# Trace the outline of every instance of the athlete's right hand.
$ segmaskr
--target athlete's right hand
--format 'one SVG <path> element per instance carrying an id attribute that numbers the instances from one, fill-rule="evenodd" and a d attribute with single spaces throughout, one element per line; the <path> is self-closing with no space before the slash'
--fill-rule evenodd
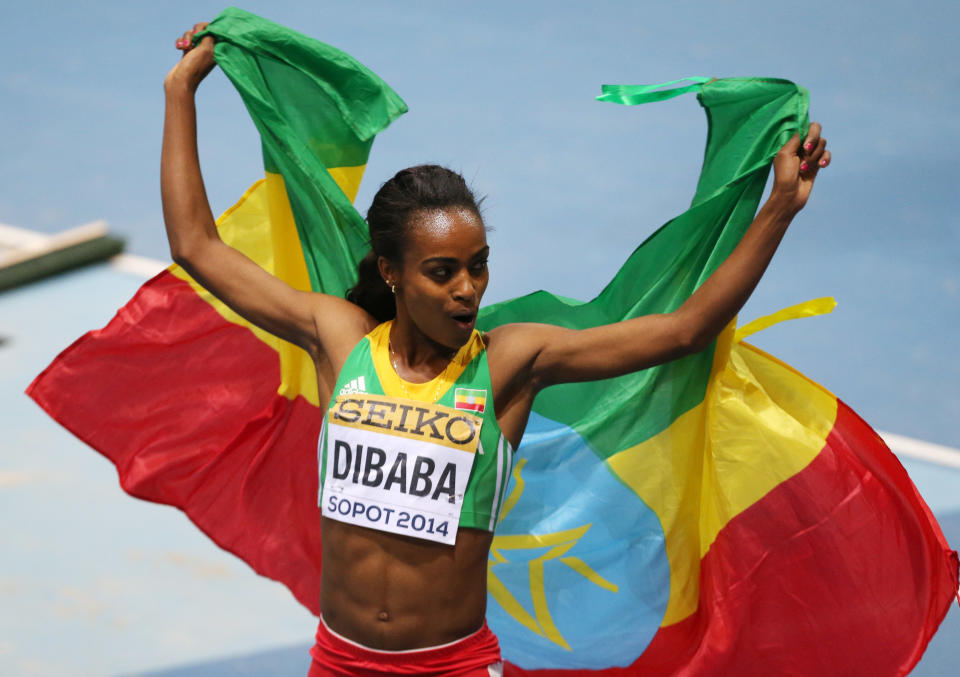
<path id="1" fill-rule="evenodd" d="M 176 42 L 176 48 L 182 50 L 183 54 L 181 59 L 166 76 L 164 83 L 166 89 L 176 86 L 185 86 L 191 91 L 195 91 L 198 86 L 215 65 L 214 56 L 214 40 L 212 36 L 205 36 L 197 45 L 193 45 L 193 38 L 195 34 L 206 29 L 208 22 L 196 23 L 192 29 L 185 32 Z"/>

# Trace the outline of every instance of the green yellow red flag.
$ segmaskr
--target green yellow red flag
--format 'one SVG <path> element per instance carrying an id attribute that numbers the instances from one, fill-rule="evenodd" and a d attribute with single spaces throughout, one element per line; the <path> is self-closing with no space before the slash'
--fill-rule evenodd
<path id="1" fill-rule="evenodd" d="M 660 367 L 610 380 L 552 387 L 538 397 L 518 455 L 488 564 L 489 621 L 500 636 L 509 674 L 769 675 L 774 674 L 904 675 L 919 658 L 957 589 L 957 560 L 903 469 L 875 433 L 833 394 L 742 340 L 760 324 L 738 330 L 731 324 L 708 350 Z M 303 351 L 250 326 L 174 266 L 147 283 L 104 329 L 88 333 L 60 355 L 27 390 L 52 416 L 116 464 L 123 488 L 135 496 L 178 506 L 219 545 L 237 554 L 262 574 L 284 582 L 305 606 L 318 612 L 320 556 L 316 447 L 321 420 L 314 367 Z M 262 136 L 265 176 L 217 221 L 222 238 L 295 287 L 341 295 L 353 282 L 356 263 L 368 250 L 365 224 L 351 205 L 375 134 L 406 108 L 384 82 L 343 52 L 233 8 L 210 23 L 217 61 L 237 87 Z M 578 328 L 676 309 L 731 252 L 756 212 L 773 156 L 787 138 L 807 128 L 807 92 L 784 79 L 694 79 L 679 87 L 606 86 L 601 99 L 630 105 L 696 91 L 709 126 L 703 167 L 691 207 L 641 244 L 598 297 L 586 304 L 540 292 L 483 309 L 481 327 L 531 320 Z M 763 323 L 825 311 L 829 301 L 797 307 Z M 485 397 L 468 391 L 456 395 L 463 406 L 483 410 Z"/>

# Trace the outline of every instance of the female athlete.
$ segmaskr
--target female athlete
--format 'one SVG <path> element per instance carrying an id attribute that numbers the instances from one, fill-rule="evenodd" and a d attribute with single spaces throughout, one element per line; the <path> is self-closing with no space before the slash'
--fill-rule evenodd
<path id="1" fill-rule="evenodd" d="M 193 35 L 206 27 L 201 22 L 176 42 L 184 56 L 165 79 L 166 106 L 161 169 L 163 210 L 172 256 L 199 282 L 247 320 L 307 350 L 316 366 L 321 402 L 327 410 L 321 442 L 322 529 L 321 621 L 310 675 L 442 674 L 447 675 L 500 674 L 498 641 L 485 625 L 487 562 L 497 510 L 498 456 L 517 448 L 537 393 L 552 384 L 609 378 L 669 361 L 706 348 L 741 308 L 763 274 L 791 220 L 806 204 L 819 169 L 831 162 L 816 122 L 802 143 L 796 135 L 776 154 L 772 192 L 734 252 L 680 308 L 670 314 L 652 315 L 580 331 L 539 324 L 505 324 L 481 336 L 474 326 L 488 280 L 486 231 L 473 195 L 460 175 L 434 165 L 404 169 L 382 186 L 367 213 L 373 252 L 360 264 L 360 280 L 346 299 L 292 289 L 220 240 L 206 196 L 197 154 L 195 90 L 214 65 L 211 36 L 192 46 Z"/>

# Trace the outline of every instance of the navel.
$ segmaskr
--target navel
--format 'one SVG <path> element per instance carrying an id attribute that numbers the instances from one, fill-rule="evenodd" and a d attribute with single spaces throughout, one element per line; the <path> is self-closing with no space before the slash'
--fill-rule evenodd
<path id="1" fill-rule="evenodd" d="M 386 622 L 390 621 L 390 614 L 385 610 L 381 610 L 377 616 L 378 620 L 382 622 Z"/>

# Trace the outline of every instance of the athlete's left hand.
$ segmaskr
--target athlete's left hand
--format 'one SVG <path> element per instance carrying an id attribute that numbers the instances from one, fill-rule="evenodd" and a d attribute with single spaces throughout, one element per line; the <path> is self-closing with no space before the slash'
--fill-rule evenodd
<path id="1" fill-rule="evenodd" d="M 770 200 L 779 202 L 788 210 L 793 213 L 800 211 L 807 203 L 819 170 L 828 166 L 831 160 L 831 153 L 826 148 L 826 139 L 821 136 L 822 129 L 820 123 L 812 122 L 801 148 L 800 135 L 796 134 L 783 146 L 774 158 L 774 182 Z"/>

